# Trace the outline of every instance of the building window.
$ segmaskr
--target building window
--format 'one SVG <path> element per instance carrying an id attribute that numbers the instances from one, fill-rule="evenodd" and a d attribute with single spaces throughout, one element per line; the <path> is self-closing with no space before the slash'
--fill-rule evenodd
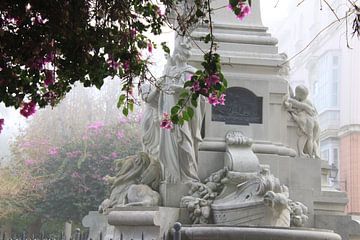
<path id="1" fill-rule="evenodd" d="M 321 151 L 321 159 L 328 161 L 329 161 L 329 149 L 328 149 Z"/>
<path id="2" fill-rule="evenodd" d="M 316 65 L 316 79 L 313 85 L 313 98 L 315 106 L 320 113 L 328 108 L 338 107 L 339 101 L 338 102 L 339 89 L 338 89 L 340 70 L 340 62 L 339 51 L 329 51 L 320 57 Z"/>

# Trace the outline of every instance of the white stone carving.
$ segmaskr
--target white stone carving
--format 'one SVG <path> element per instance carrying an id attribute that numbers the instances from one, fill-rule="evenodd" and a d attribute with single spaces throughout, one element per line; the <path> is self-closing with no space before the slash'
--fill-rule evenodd
<path id="1" fill-rule="evenodd" d="M 185 122 L 182 126 L 174 124 L 174 128 L 170 131 L 167 129 L 160 129 L 160 146 L 159 159 L 164 168 L 163 179 L 169 183 L 190 182 L 199 181 L 197 167 L 197 154 L 198 144 L 201 140 L 200 130 L 204 112 L 204 102 L 200 101 L 193 117 L 189 122 Z M 165 69 L 162 85 L 162 89 L 159 100 L 159 112 L 161 117 L 165 113 L 169 114 L 172 108 L 178 101 L 180 92 L 183 91 L 183 85 L 196 70 L 186 62 L 190 56 L 191 45 L 190 38 L 178 36 L 176 39 L 176 43 L 173 55 L 168 59 L 168 63 Z"/>
<path id="2" fill-rule="evenodd" d="M 161 168 L 159 162 L 153 159 L 143 152 L 141 152 L 137 155 L 128 157 L 124 159 L 116 160 L 116 165 L 118 172 L 116 176 L 112 177 L 108 176 L 107 180 L 112 186 L 112 191 L 109 199 L 105 199 L 99 207 L 99 212 L 105 212 L 109 209 L 116 207 L 133 206 L 158 206 L 160 203 L 160 197 L 159 193 L 153 190 L 158 190 L 160 179 L 160 174 Z"/>
<path id="3" fill-rule="evenodd" d="M 308 89 L 304 85 L 300 85 L 295 88 L 295 95 L 288 97 L 284 100 L 284 105 L 285 109 L 289 112 L 292 118 L 296 123 L 298 127 L 298 139 L 297 143 L 298 153 L 299 156 L 304 157 L 320 158 L 319 149 L 319 143 L 320 131 L 319 124 L 317 118 L 318 114 L 314 106 L 308 98 Z"/>

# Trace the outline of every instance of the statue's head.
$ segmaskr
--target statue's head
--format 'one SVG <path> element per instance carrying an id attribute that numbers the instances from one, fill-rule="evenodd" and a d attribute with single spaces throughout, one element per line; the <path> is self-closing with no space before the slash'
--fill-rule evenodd
<path id="1" fill-rule="evenodd" d="M 184 36 L 180 36 L 179 34 L 176 39 L 176 43 L 173 55 L 173 59 L 177 62 L 185 62 L 190 58 L 192 46 L 190 37 Z"/>
<path id="2" fill-rule="evenodd" d="M 297 101 L 302 101 L 306 99 L 307 98 L 309 93 L 307 87 L 303 85 L 298 85 L 295 89 L 295 99 L 299 100 Z"/>

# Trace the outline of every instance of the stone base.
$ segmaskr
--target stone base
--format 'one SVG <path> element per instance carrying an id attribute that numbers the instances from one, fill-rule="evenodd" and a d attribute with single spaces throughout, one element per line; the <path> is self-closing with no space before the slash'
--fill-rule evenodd
<path id="1" fill-rule="evenodd" d="M 218 240 L 222 239 L 231 240 L 289 240 L 341 240 L 341 237 L 337 234 L 331 231 L 323 230 L 310 229 L 279 228 L 247 227 L 243 227 L 219 226 L 214 225 L 210 226 L 199 226 L 183 227 L 181 230 L 181 239 L 184 240 L 204 239 L 209 240 Z"/>
<path id="2" fill-rule="evenodd" d="M 169 230 L 173 227 L 174 223 L 180 218 L 180 208 L 155 207 L 151 208 L 143 207 L 136 207 L 131 208 L 121 208 L 111 211 L 108 216 L 108 221 L 109 225 L 113 226 L 114 230 L 111 239 L 122 239 L 145 240 L 157 240 L 168 239 L 168 234 Z"/>
<path id="3" fill-rule="evenodd" d="M 101 214 L 96 211 L 90 211 L 88 215 L 87 215 L 82 219 L 82 223 L 84 227 L 89 228 L 89 234 L 88 239 L 96 240 L 100 240 L 100 233 L 103 237 L 106 235 L 108 224 L 107 215 Z"/>

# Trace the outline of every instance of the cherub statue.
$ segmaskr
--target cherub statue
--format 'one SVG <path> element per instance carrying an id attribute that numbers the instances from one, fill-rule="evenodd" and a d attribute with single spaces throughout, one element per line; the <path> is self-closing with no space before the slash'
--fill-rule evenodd
<path id="1" fill-rule="evenodd" d="M 319 124 L 317 118 L 317 113 L 316 109 L 308 98 L 308 89 L 304 85 L 300 85 L 295 88 L 295 96 L 285 99 L 284 104 L 285 108 L 290 114 L 298 126 L 298 135 L 299 137 L 297 143 L 298 152 L 299 156 L 304 157 L 320 158 L 319 153 L 319 141 L 320 131 Z"/>

